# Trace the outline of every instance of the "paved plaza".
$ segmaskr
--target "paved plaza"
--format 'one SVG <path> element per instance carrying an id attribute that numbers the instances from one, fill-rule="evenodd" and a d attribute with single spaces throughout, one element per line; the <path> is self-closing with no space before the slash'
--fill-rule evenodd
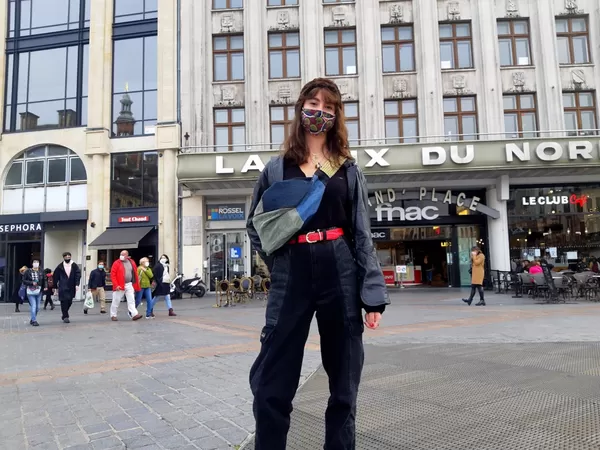
<path id="1" fill-rule="evenodd" d="M 531 300 L 489 293 L 486 307 L 465 306 L 460 300 L 464 292 L 446 289 L 407 289 L 394 293 L 380 330 L 365 332 L 366 363 L 359 401 L 357 449 L 600 449 L 600 338 L 600 304 L 582 301 L 564 305 L 540 305 Z M 73 306 L 70 325 L 61 323 L 59 309 L 39 313 L 39 328 L 30 327 L 27 306 L 17 315 L 12 304 L 0 304 L 0 420 L 0 449 L 218 449 L 239 448 L 254 430 L 247 374 L 257 352 L 265 307 L 258 301 L 232 308 L 213 308 L 214 296 L 173 302 L 178 316 L 169 319 L 163 305 L 156 306 L 156 320 L 129 321 L 122 303 L 119 322 L 112 322 L 96 308 L 84 317 L 80 304 Z M 325 376 L 319 368 L 319 341 L 315 323 L 305 353 L 301 388 L 298 394 L 288 448 L 314 450 L 322 446 L 322 413 L 327 397 Z"/>

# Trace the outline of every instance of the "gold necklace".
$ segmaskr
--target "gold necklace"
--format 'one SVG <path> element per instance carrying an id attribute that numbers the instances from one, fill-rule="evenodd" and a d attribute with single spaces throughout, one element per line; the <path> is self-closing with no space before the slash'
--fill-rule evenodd
<path id="1" fill-rule="evenodd" d="M 315 164 L 315 169 L 319 170 L 322 166 L 322 165 L 319 158 L 317 154 L 312 153 L 311 156 L 312 159 L 314 164 Z"/>

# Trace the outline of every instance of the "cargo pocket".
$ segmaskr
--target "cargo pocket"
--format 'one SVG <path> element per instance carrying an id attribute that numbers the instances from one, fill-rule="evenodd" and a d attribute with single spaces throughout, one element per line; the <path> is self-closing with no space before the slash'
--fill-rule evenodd
<path id="1" fill-rule="evenodd" d="M 260 384 L 260 380 L 264 364 L 270 349 L 270 345 L 274 332 L 275 327 L 272 325 L 267 325 L 262 328 L 260 336 L 261 349 L 257 358 L 250 369 L 249 378 L 251 389 L 254 395 L 256 395 L 256 390 Z"/>

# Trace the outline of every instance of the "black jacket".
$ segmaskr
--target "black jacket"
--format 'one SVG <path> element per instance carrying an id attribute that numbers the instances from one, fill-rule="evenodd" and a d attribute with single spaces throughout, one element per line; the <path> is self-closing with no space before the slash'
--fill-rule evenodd
<path id="1" fill-rule="evenodd" d="M 154 281 L 156 282 L 156 286 L 153 292 L 153 297 L 160 296 L 164 296 L 170 294 L 170 283 L 163 283 L 162 281 L 164 273 L 164 266 L 159 262 L 153 267 L 152 272 L 154 276 Z M 173 276 L 169 270 L 169 275 Z"/>
<path id="2" fill-rule="evenodd" d="M 88 283 L 88 289 L 95 289 L 101 287 L 103 288 L 106 287 L 106 273 L 104 269 L 99 269 L 97 268 L 91 271 Z"/>
<path id="3" fill-rule="evenodd" d="M 370 212 L 367 183 L 363 173 L 354 161 L 347 161 L 345 165 L 347 170 L 348 188 L 352 205 L 352 242 L 358 270 L 360 295 L 362 303 L 369 306 L 376 306 L 389 304 L 389 297 L 383 275 L 372 239 L 370 223 Z M 272 269 L 273 257 L 266 255 L 262 248 L 261 242 L 252 222 L 255 210 L 265 190 L 275 182 L 283 181 L 284 162 L 282 157 L 276 157 L 269 162 L 259 177 L 254 190 L 253 199 L 247 222 L 247 230 L 253 249 L 257 251 L 270 270 Z"/>
<path id="4" fill-rule="evenodd" d="M 74 299 L 76 292 L 76 287 L 79 286 L 81 279 L 81 271 L 79 267 L 76 263 L 72 262 L 72 266 L 70 275 L 68 278 L 61 262 L 54 271 L 54 283 L 58 291 L 59 299 L 64 300 Z"/>
<path id="5" fill-rule="evenodd" d="M 33 285 L 32 273 L 33 269 L 32 270 L 31 268 L 24 272 L 24 273 L 22 277 L 22 283 L 28 287 Z M 46 288 L 47 281 L 46 276 L 41 269 L 38 272 L 38 285 L 42 290 Z"/>

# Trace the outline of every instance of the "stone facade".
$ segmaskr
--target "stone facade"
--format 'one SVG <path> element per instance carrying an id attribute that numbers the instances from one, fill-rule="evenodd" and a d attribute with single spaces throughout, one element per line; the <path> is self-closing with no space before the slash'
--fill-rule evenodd
<path id="1" fill-rule="evenodd" d="M 110 157 L 112 153 L 156 150 L 163 155 L 159 160 L 159 252 L 175 255 L 177 248 L 177 203 L 176 154 L 179 147 L 180 134 L 178 120 L 178 105 L 177 57 L 178 49 L 177 32 L 178 14 L 176 2 L 168 0 L 158 0 L 158 26 L 157 123 L 155 135 L 121 138 L 111 138 L 113 34 L 113 0 L 93 0 L 91 9 L 89 49 L 89 73 L 83 75 L 89 79 L 88 127 L 55 129 L 51 130 L 13 133 L 4 133 L 0 141 L 0 164 L 4 179 L 7 167 L 14 157 L 30 147 L 43 144 L 55 144 L 69 148 L 81 157 L 85 165 L 88 178 L 88 204 L 89 216 L 86 239 L 89 244 L 109 226 L 110 208 L 110 182 L 111 176 Z M 4 7 L 0 9 L 0 34 L 7 36 L 7 7 L 4 1 Z M 86 262 L 89 270 L 96 265 L 96 251 L 85 250 L 91 259 Z M 0 103 L 5 104 L 4 89 L 6 74 L 1 71 Z M 5 68 L 6 54 L 0 53 L 0 65 Z M 0 111 L 0 123 L 4 121 L 4 107 Z"/>

